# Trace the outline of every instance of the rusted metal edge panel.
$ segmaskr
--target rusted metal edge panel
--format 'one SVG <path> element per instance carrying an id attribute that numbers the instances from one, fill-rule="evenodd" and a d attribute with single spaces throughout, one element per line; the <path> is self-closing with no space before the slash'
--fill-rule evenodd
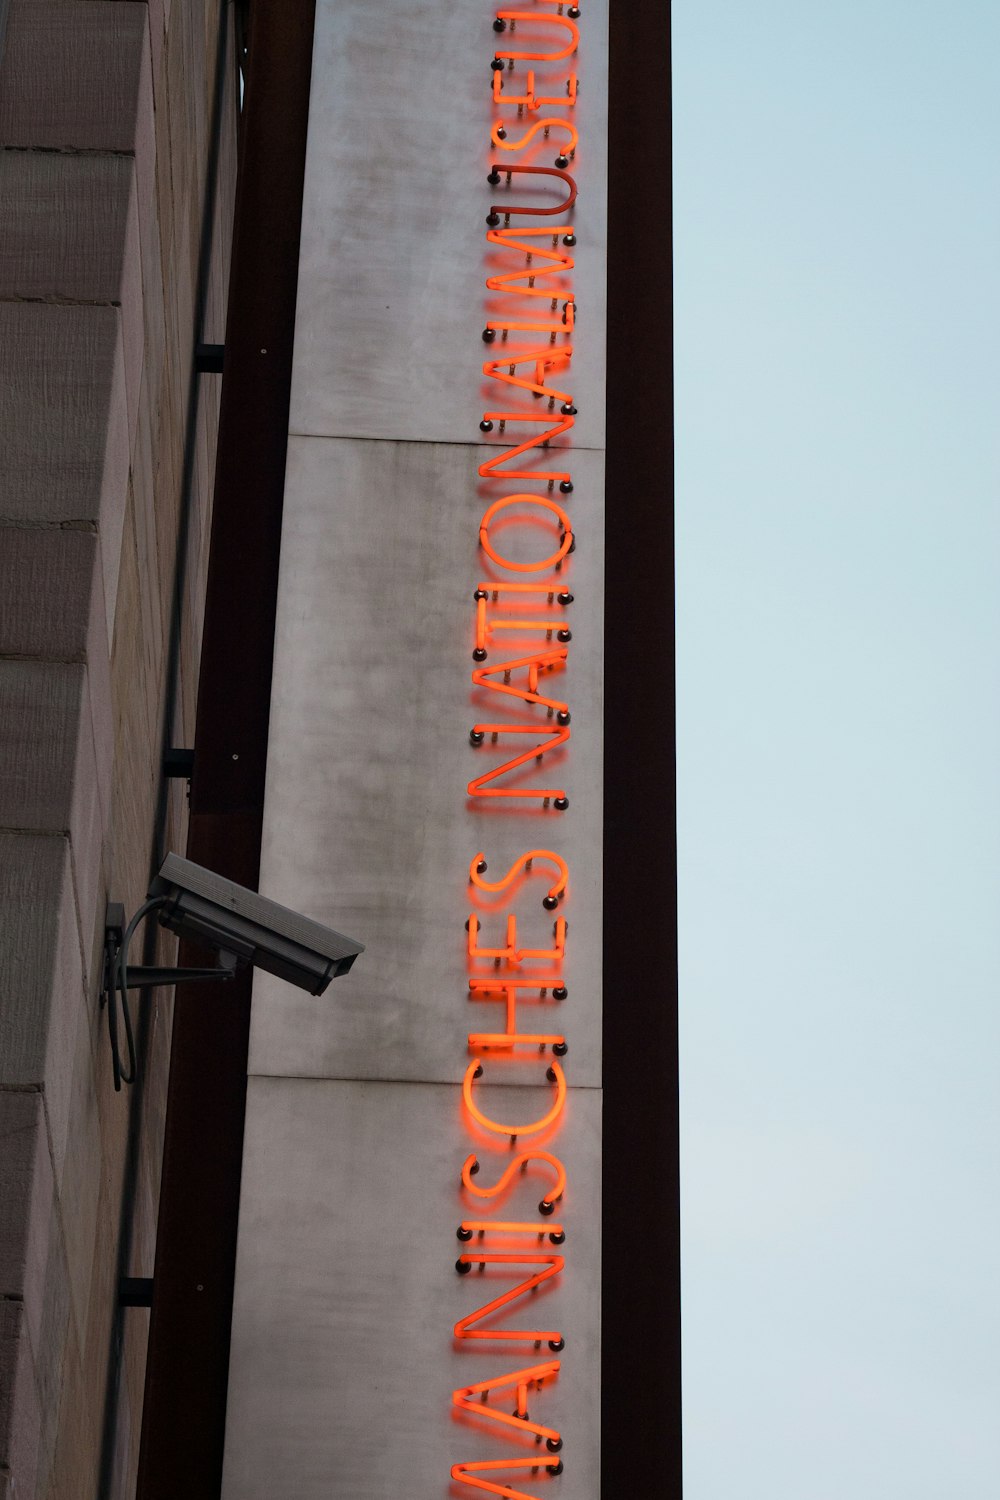
<path id="1" fill-rule="evenodd" d="M 210 559 L 200 676 L 188 857 L 241 883 L 255 888 L 259 865 L 274 627 L 315 0 L 254 0 L 241 140 Z M 250 988 L 249 975 L 224 988 L 178 988 L 176 999 L 138 1482 L 138 1500 L 215 1500 L 220 1493 L 245 1098 Z"/>
<path id="2" fill-rule="evenodd" d="M 612 4 L 610 34 L 606 611 L 604 1113 L 602 1404 L 602 1493 L 612 1500 L 626 1483 L 630 1492 L 675 1500 L 681 1496 L 680 1285 L 678 1107 L 674 629 L 670 8 L 657 0 Z"/>

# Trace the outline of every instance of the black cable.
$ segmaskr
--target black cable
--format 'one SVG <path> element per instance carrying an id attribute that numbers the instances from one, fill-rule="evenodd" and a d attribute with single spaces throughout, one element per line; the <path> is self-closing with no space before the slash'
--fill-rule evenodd
<path id="1" fill-rule="evenodd" d="M 140 906 L 125 930 L 120 948 L 114 958 L 108 996 L 108 1019 L 115 1091 L 120 1091 L 122 1082 L 129 1084 L 135 1081 L 137 1062 L 133 1028 L 127 990 L 127 957 L 131 940 L 139 924 L 150 911 L 165 904 L 168 898 L 163 895 L 148 899 Z M 118 1009 L 119 997 L 123 1016 L 128 1056 L 128 1069 L 123 1068 L 118 1035 Z"/>

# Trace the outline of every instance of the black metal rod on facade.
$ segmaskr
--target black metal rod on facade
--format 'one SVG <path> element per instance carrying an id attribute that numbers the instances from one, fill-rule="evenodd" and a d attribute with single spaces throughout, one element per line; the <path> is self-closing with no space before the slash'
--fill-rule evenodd
<path id="1" fill-rule="evenodd" d="M 275 610 L 315 0 L 253 0 L 241 140 L 210 556 L 199 688 L 188 857 L 255 889 L 259 867 Z M 246 1084 L 250 989 L 249 970 L 206 1001 L 203 991 L 178 987 L 175 1005 L 151 1315 L 137 1493 L 139 1500 L 218 1500 L 221 1482 Z"/>
<path id="2" fill-rule="evenodd" d="M 605 919 L 602 1342 L 602 1497 L 611 1500 L 624 1493 L 681 1500 L 680 1295 L 675 750 L 670 9 L 659 0 L 613 1 L 610 8 L 606 545 L 604 864 Z"/>

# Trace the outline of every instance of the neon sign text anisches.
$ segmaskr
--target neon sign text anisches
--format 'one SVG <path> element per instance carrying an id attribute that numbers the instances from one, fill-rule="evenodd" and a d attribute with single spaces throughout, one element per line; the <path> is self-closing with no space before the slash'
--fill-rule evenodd
<path id="1" fill-rule="evenodd" d="M 487 389 L 548 411 L 485 410 L 479 428 L 491 443 L 470 479 L 470 543 L 478 549 L 480 579 L 473 591 L 470 754 L 487 761 L 465 785 L 469 808 L 510 830 L 514 820 L 567 814 L 572 766 L 573 635 L 566 619 L 577 532 L 573 519 L 574 350 L 581 340 L 574 289 L 578 181 L 567 170 L 582 141 L 573 116 L 579 91 L 576 71 L 561 80 L 552 67 L 576 55 L 581 43 L 580 7 L 549 6 L 493 12 L 493 40 L 490 186 L 498 189 L 485 221 L 483 342 L 504 347 L 476 364 Z M 469 1059 L 461 1084 L 465 1129 L 478 1148 L 461 1167 L 458 1275 L 487 1277 L 491 1295 L 458 1318 L 451 1331 L 457 1346 L 473 1349 L 528 1343 L 560 1355 L 567 1339 L 561 1328 L 524 1313 L 558 1290 L 567 1267 L 565 1224 L 553 1220 L 556 1203 L 571 1205 L 571 1187 L 562 1157 L 549 1149 L 566 1125 L 568 1086 L 561 1060 L 568 1056 L 570 925 L 562 911 L 539 931 L 536 901 L 550 914 L 570 897 L 569 867 L 564 855 L 535 833 L 511 865 L 491 879 L 484 851 L 476 852 L 468 866 L 465 949 L 468 1003 L 486 1009 L 495 1030 L 465 1030 Z M 449 1469 L 454 1485 L 514 1500 L 539 1500 L 538 1484 L 562 1474 L 563 1433 L 552 1416 L 545 1425 L 528 1408 L 533 1392 L 558 1397 L 559 1359 L 509 1371 L 475 1371 L 478 1378 L 451 1393 L 456 1415 L 532 1445 L 527 1457 L 465 1458 Z M 512 1068 L 518 1083 L 499 1094 L 490 1091 Z M 548 140 L 557 152 L 553 167 L 536 163 Z M 523 1089 L 532 1080 L 550 1090 L 547 1100 Z M 517 1151 L 519 1137 L 536 1137 L 534 1148 Z M 534 1208 L 522 1198 L 533 1177 Z M 513 1279 L 504 1291 L 495 1289 L 497 1277 Z M 524 128 L 510 130 L 527 110 Z"/>
<path id="2" fill-rule="evenodd" d="M 539 1213 L 546 1216 L 552 1214 L 556 1202 L 562 1197 L 566 1183 L 566 1173 L 562 1162 L 553 1154 L 537 1150 L 531 1150 L 519 1154 L 509 1161 L 498 1182 L 487 1188 L 476 1183 L 475 1179 L 480 1170 L 480 1163 L 475 1154 L 469 1155 L 463 1164 L 461 1181 L 466 1190 L 471 1194 L 482 1199 L 490 1199 L 505 1195 L 519 1176 L 524 1174 L 531 1163 L 536 1162 L 543 1163 L 552 1168 L 555 1174 L 554 1187 L 538 1204 Z"/>
<path id="3" fill-rule="evenodd" d="M 451 1398 L 455 1406 L 473 1413 L 475 1417 L 493 1420 L 523 1434 L 546 1440 L 550 1451 L 558 1451 L 563 1445 L 558 1430 L 530 1420 L 528 1403 L 530 1389 L 541 1390 L 545 1381 L 554 1379 L 560 1371 L 560 1360 L 552 1360 L 455 1390 Z M 502 1411 L 488 1404 L 488 1397 L 498 1392 L 511 1390 L 515 1392 L 515 1413 Z"/>
<path id="4" fill-rule="evenodd" d="M 488 868 L 485 854 L 481 851 L 474 856 L 469 868 L 469 879 L 471 884 L 483 891 L 494 893 L 508 889 L 515 880 L 532 872 L 535 862 L 549 862 L 556 868 L 558 878 L 551 886 L 543 903 L 547 909 L 554 909 L 560 897 L 565 893 L 568 882 L 568 868 L 564 859 L 553 851 L 541 849 L 533 849 L 521 855 L 510 868 L 506 875 L 496 882 L 487 881 L 482 879 Z"/>
<path id="5" fill-rule="evenodd" d="M 482 1320 L 510 1306 L 517 1299 L 537 1289 L 546 1281 L 559 1274 L 564 1268 L 564 1256 L 555 1253 L 505 1252 L 486 1251 L 478 1249 L 458 1256 L 455 1268 L 462 1274 L 468 1274 L 476 1264 L 482 1270 L 489 1266 L 539 1267 L 515 1286 L 495 1297 L 458 1321 L 453 1329 L 456 1340 L 495 1340 L 540 1343 L 546 1341 L 555 1349 L 565 1347 L 560 1329 L 493 1327 L 485 1329 L 474 1326 Z"/>
<path id="6" fill-rule="evenodd" d="M 467 1109 L 472 1118 L 488 1132 L 507 1137 L 514 1144 L 521 1135 L 536 1134 L 548 1128 L 564 1111 L 566 1096 L 566 1082 L 564 1073 L 558 1062 L 554 1061 L 547 1067 L 546 1078 L 556 1086 L 556 1097 L 550 1108 L 539 1118 L 528 1123 L 505 1123 L 494 1120 L 478 1108 L 473 1095 L 473 1082 L 484 1075 L 482 1062 L 474 1061 L 469 1064 L 463 1079 L 463 1098 Z"/>

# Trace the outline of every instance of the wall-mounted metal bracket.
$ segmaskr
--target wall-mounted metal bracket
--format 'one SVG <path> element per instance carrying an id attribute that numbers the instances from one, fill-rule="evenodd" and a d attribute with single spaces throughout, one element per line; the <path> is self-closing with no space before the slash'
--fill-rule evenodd
<path id="1" fill-rule="evenodd" d="M 124 1307 L 152 1307 L 154 1284 L 153 1278 L 122 1277 L 119 1282 L 118 1293 L 118 1305 Z"/>
<path id="2" fill-rule="evenodd" d="M 201 373 L 223 373 L 224 352 L 225 348 L 224 344 L 211 344 L 199 343 L 195 349 L 195 369 Z"/>
<path id="3" fill-rule="evenodd" d="M 162 763 L 162 774 L 169 778 L 185 778 L 190 780 L 193 774 L 195 749 L 171 747 L 164 752 Z"/>

